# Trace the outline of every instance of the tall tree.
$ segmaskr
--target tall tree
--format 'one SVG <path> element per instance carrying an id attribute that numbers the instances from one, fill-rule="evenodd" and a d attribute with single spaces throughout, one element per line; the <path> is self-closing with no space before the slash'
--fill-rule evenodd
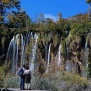
<path id="1" fill-rule="evenodd" d="M 7 16 L 13 13 L 12 10 L 14 10 L 18 11 L 20 8 L 20 1 L 18 0 L 0 0 L 0 33 L 1 35 L 4 31 L 8 30 L 8 26 L 9 20 Z"/>
<path id="2" fill-rule="evenodd" d="M 20 1 L 18 0 L 0 0 L 0 15 L 4 17 L 5 18 L 4 16 L 8 14 L 7 13 L 10 11 L 8 10 L 14 9 L 15 9 L 15 8 L 19 10 L 20 8 Z"/>

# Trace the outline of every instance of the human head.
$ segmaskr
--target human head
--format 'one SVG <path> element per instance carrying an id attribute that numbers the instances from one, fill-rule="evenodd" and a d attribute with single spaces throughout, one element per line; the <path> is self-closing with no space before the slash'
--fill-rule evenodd
<path id="1" fill-rule="evenodd" d="M 25 66 L 25 70 L 26 68 L 28 71 L 29 67 L 30 66 Z"/>
<path id="2" fill-rule="evenodd" d="M 25 64 L 23 66 L 25 69 Z"/>

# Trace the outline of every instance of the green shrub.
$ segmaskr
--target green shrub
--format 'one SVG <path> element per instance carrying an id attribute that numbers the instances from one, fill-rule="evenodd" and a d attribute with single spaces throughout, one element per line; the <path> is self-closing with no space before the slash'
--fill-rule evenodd
<path id="1" fill-rule="evenodd" d="M 50 79 L 39 76 L 33 76 L 31 83 L 31 89 L 45 90 L 52 91 L 58 91 L 54 84 Z"/>
<path id="2" fill-rule="evenodd" d="M 84 86 L 88 86 L 89 84 L 89 80 L 88 82 L 87 78 L 81 77 L 79 75 L 70 73 L 71 72 L 64 72 L 64 75 L 60 78 L 63 80 L 67 82 L 68 83 L 74 84 L 84 87 Z"/>
<path id="3" fill-rule="evenodd" d="M 6 78 L 7 74 L 9 71 L 10 63 L 7 64 L 9 65 L 4 64 L 3 66 L 0 66 L 0 87 L 4 87 L 4 79 Z"/>
<path id="4" fill-rule="evenodd" d="M 4 87 L 7 88 L 19 88 L 19 77 L 16 77 L 9 75 L 4 79 Z"/>

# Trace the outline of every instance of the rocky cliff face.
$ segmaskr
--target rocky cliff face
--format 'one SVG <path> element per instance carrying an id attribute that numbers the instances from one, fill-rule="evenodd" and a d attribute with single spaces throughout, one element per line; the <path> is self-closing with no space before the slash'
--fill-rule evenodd
<path id="1" fill-rule="evenodd" d="M 31 59 L 31 57 L 28 57 L 33 53 L 35 53 L 32 49 L 33 49 L 34 44 L 36 47 L 37 45 L 36 54 L 36 62 L 35 69 L 37 68 L 40 72 L 42 75 L 45 72 L 49 72 L 50 70 L 50 68 L 54 67 L 54 66 L 61 69 L 62 70 L 70 71 L 70 72 L 79 74 L 83 76 L 87 77 L 87 69 L 90 69 L 91 62 L 89 61 L 91 58 L 90 56 L 91 52 L 91 41 L 90 34 L 87 36 L 72 36 L 70 33 L 66 38 L 62 38 L 59 34 L 50 32 L 47 33 L 37 33 L 38 37 L 38 39 L 36 43 L 33 41 L 31 43 L 30 33 L 25 34 L 24 33 L 22 43 L 21 40 L 22 39 L 20 36 L 20 45 L 24 42 L 25 42 L 25 44 L 24 46 L 23 44 L 21 49 L 21 46 L 19 47 L 18 52 L 18 60 L 21 60 L 21 55 L 22 57 L 26 56 L 24 60 L 28 62 L 28 64 Z M 4 36 L 0 40 L 0 56 L 7 54 L 8 45 L 9 45 L 10 38 L 8 38 Z M 5 57 L 1 57 L 3 58 L 0 58 L 1 62 L 1 64 L 4 59 L 5 61 Z M 24 49 L 24 51 L 22 51 L 22 49 L 23 47 Z M 30 47 L 31 49 L 30 51 L 28 50 Z M 27 42 L 28 44 L 26 47 Z M 15 39 L 16 41 L 18 40 L 16 39 Z M 24 56 L 23 54 L 21 53 L 24 53 Z M 20 63 L 22 62 L 20 61 L 19 61 Z M 33 36 L 35 35 L 34 33 Z M 29 39 L 30 37 L 30 41 Z M 13 49 L 12 51 L 14 51 Z M 32 52 L 31 51 L 32 50 Z"/>
<path id="2" fill-rule="evenodd" d="M 86 36 L 71 36 L 73 37 L 68 36 L 68 37 L 64 39 L 60 38 L 60 40 L 56 42 L 58 43 L 56 43 L 55 42 L 53 44 L 53 41 L 55 41 L 55 37 L 54 39 L 53 37 L 52 40 L 51 44 L 52 44 L 51 48 L 50 57 L 50 66 L 53 66 L 55 63 L 56 67 L 58 65 L 60 65 L 61 70 L 71 71 L 69 72 L 80 74 L 82 76 L 87 77 L 87 76 L 89 72 L 88 73 L 89 65 L 91 64 L 88 64 L 90 59 L 91 59 L 89 55 L 90 55 L 90 38 L 87 38 L 90 36 L 84 37 Z M 58 52 L 60 50 L 60 55 L 59 56 Z M 58 62 L 60 59 L 60 64 L 58 64 Z M 60 44 L 61 46 L 61 48 L 59 49 Z M 41 59 L 46 59 L 42 57 Z M 57 40 L 58 40 L 58 36 L 57 35 Z"/>

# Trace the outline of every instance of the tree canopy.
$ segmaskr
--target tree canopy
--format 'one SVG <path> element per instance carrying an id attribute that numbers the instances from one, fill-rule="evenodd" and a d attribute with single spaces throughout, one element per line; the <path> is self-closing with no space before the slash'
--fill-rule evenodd
<path id="1" fill-rule="evenodd" d="M 87 3 L 91 3 L 91 0 L 86 0 Z"/>
<path id="2" fill-rule="evenodd" d="M 72 32 L 73 35 L 76 34 L 78 35 L 83 34 L 89 31 L 91 27 L 90 28 L 91 22 L 90 23 L 88 15 L 87 13 L 83 14 L 81 13 L 72 17 L 64 19 L 63 17 L 62 19 L 62 15 L 59 11 L 58 16 L 59 17 L 58 20 L 54 21 L 55 20 L 48 18 L 44 18 L 46 17 L 42 14 L 41 14 L 37 17 L 35 21 L 32 21 L 30 17 L 26 14 L 26 12 L 21 10 L 20 1 L 21 0 L 0 0 L 0 35 L 4 35 L 15 34 L 21 32 L 35 31 L 38 32 L 47 32 L 47 31 L 51 32 L 55 32 L 59 34 L 60 36 L 65 37 L 69 34 L 69 31 Z M 91 1 L 91 0 L 87 0 L 87 3 L 90 3 Z"/>

